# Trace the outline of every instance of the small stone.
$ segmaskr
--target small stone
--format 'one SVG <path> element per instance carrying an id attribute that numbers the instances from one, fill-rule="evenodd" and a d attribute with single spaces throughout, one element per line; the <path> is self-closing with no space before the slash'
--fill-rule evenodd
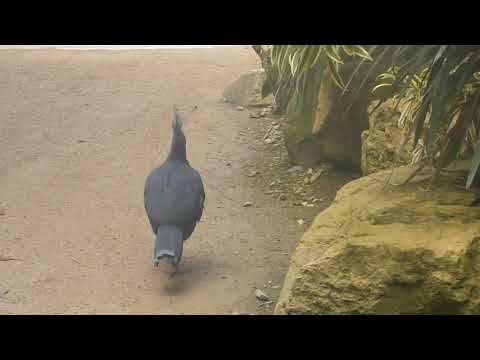
<path id="1" fill-rule="evenodd" d="M 235 256 L 238 256 L 239 254 L 238 250 L 237 252 L 236 250 L 234 253 Z"/>
<path id="2" fill-rule="evenodd" d="M 280 194 L 279 198 L 278 199 L 282 201 L 286 200 L 287 198 L 288 197 L 284 194 Z"/>
<path id="3" fill-rule="evenodd" d="M 307 178 L 304 178 L 303 184 L 306 185 L 308 185 L 310 182 L 310 178 L 306 177 Z"/>
<path id="4" fill-rule="evenodd" d="M 257 175 L 258 173 L 259 175 L 259 171 L 255 170 L 254 170 L 248 174 L 249 177 L 253 177 Z"/>
<path id="5" fill-rule="evenodd" d="M 227 276 L 226 275 L 222 275 L 221 278 L 222 279 L 227 279 Z"/>
<path id="6" fill-rule="evenodd" d="M 304 188 L 301 187 L 297 188 L 294 192 L 295 196 L 296 195 L 302 194 L 300 193 L 304 190 L 302 189 Z"/>
<path id="7" fill-rule="evenodd" d="M 272 283 L 271 279 L 269 282 L 268 280 L 268 284 L 271 285 Z"/>
<path id="8" fill-rule="evenodd" d="M 294 173 L 301 172 L 303 171 L 303 167 L 299 165 L 297 165 L 292 167 L 287 170 L 287 173 Z"/>
<path id="9" fill-rule="evenodd" d="M 268 185 L 271 187 L 275 186 L 277 182 L 275 180 L 273 181 Z"/>
<path id="10" fill-rule="evenodd" d="M 248 201 L 244 203 L 243 206 L 244 207 L 250 207 L 254 204 Z"/>
<path id="11" fill-rule="evenodd" d="M 323 169 L 321 169 L 315 173 L 311 178 L 310 183 L 314 183 L 322 174 L 323 173 Z"/>
<path id="12" fill-rule="evenodd" d="M 236 110 L 237 108 L 237 111 L 243 111 L 244 109 L 244 107 L 242 106 L 237 106 Z"/>
<path id="13" fill-rule="evenodd" d="M 312 175 L 313 173 L 313 169 L 311 168 L 309 168 L 307 172 L 308 175 Z"/>
<path id="14" fill-rule="evenodd" d="M 305 220 L 301 219 L 297 219 L 296 222 L 300 225 L 304 225 L 305 224 Z"/>
<path id="15" fill-rule="evenodd" d="M 268 138 L 264 140 L 264 143 L 267 144 L 272 144 L 274 140 L 270 138 Z"/>
<path id="16" fill-rule="evenodd" d="M 231 164 L 232 163 L 228 162 L 227 161 L 226 166 L 231 166 Z"/>
<path id="17" fill-rule="evenodd" d="M 275 286 L 271 286 L 271 289 L 280 289 L 280 286 L 278 285 L 273 285 Z"/>
<path id="18" fill-rule="evenodd" d="M 254 293 L 256 298 L 261 301 L 269 301 L 270 299 L 264 292 L 259 289 L 256 289 Z"/>

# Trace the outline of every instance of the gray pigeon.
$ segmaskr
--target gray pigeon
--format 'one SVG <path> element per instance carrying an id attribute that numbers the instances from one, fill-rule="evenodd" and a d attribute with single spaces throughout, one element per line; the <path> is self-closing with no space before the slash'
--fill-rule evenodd
<path id="1" fill-rule="evenodd" d="M 173 133 L 170 152 L 164 163 L 150 173 L 146 180 L 144 194 L 144 203 L 146 212 L 153 231 L 156 237 L 153 262 L 155 266 L 172 275 L 176 272 L 182 256 L 183 242 L 189 238 L 195 229 L 197 222 L 201 219 L 203 212 L 205 197 L 203 182 L 198 172 L 189 165 L 186 154 L 186 140 L 182 128 L 182 121 L 174 106 L 172 127 Z"/>

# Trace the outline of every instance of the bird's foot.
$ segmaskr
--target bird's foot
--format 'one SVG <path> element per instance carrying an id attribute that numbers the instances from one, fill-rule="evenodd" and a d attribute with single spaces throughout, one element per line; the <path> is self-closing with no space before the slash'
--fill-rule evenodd
<path id="1" fill-rule="evenodd" d="M 159 269 L 160 271 L 169 275 L 172 276 L 177 273 L 178 268 L 179 267 L 175 265 L 167 258 L 162 258 L 156 265 Z"/>

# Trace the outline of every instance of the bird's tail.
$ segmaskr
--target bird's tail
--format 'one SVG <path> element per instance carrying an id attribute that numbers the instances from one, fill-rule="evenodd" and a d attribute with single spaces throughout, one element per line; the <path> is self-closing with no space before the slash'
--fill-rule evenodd
<path id="1" fill-rule="evenodd" d="M 178 128 L 181 129 L 183 125 L 183 123 L 179 114 L 178 113 L 178 109 L 176 105 L 173 105 L 173 118 L 172 125 L 174 128 Z"/>
<path id="2" fill-rule="evenodd" d="M 177 227 L 173 226 L 159 226 L 157 230 L 156 236 L 154 256 L 154 262 L 157 267 L 162 258 L 167 257 L 174 265 L 178 265 L 181 259 L 183 248 L 183 233 L 181 229 Z"/>

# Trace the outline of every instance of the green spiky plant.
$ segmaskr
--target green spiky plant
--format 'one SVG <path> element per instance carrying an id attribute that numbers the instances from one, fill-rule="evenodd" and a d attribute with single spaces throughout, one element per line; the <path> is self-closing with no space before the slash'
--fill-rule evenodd
<path id="1" fill-rule="evenodd" d="M 401 116 L 402 120 L 407 126 L 415 148 L 420 144 L 421 154 L 421 166 L 430 165 L 438 169 L 444 168 L 459 157 L 465 147 L 470 147 L 473 151 L 471 168 L 465 185 L 469 189 L 480 165 L 480 143 L 478 135 L 480 116 L 479 100 L 480 96 L 480 45 L 411 45 L 391 46 L 381 45 L 371 46 L 349 45 L 274 45 L 271 52 L 272 68 L 262 91 L 264 96 L 272 92 L 283 108 L 295 92 L 301 97 L 307 81 L 322 81 L 326 73 L 343 91 L 343 95 L 350 93 L 342 105 L 346 114 L 362 91 L 372 92 L 372 99 L 380 100 L 377 106 L 393 97 L 406 104 Z M 347 59 L 355 65 L 346 82 L 342 77 L 341 71 Z M 314 80 L 311 76 L 314 68 L 319 75 Z M 371 79 L 380 80 L 375 83 Z"/>
<path id="2" fill-rule="evenodd" d="M 344 64 L 344 57 L 351 57 L 372 60 L 367 50 L 361 46 L 357 45 L 273 45 L 271 52 L 271 69 L 264 84 L 262 91 L 262 96 L 273 94 L 280 108 L 280 112 L 284 112 L 287 104 L 295 92 L 301 96 L 305 91 L 307 81 L 316 81 L 320 83 L 327 72 L 339 87 L 344 88 L 345 85 L 340 74 L 340 66 Z M 312 78 L 313 73 L 318 75 Z"/>

